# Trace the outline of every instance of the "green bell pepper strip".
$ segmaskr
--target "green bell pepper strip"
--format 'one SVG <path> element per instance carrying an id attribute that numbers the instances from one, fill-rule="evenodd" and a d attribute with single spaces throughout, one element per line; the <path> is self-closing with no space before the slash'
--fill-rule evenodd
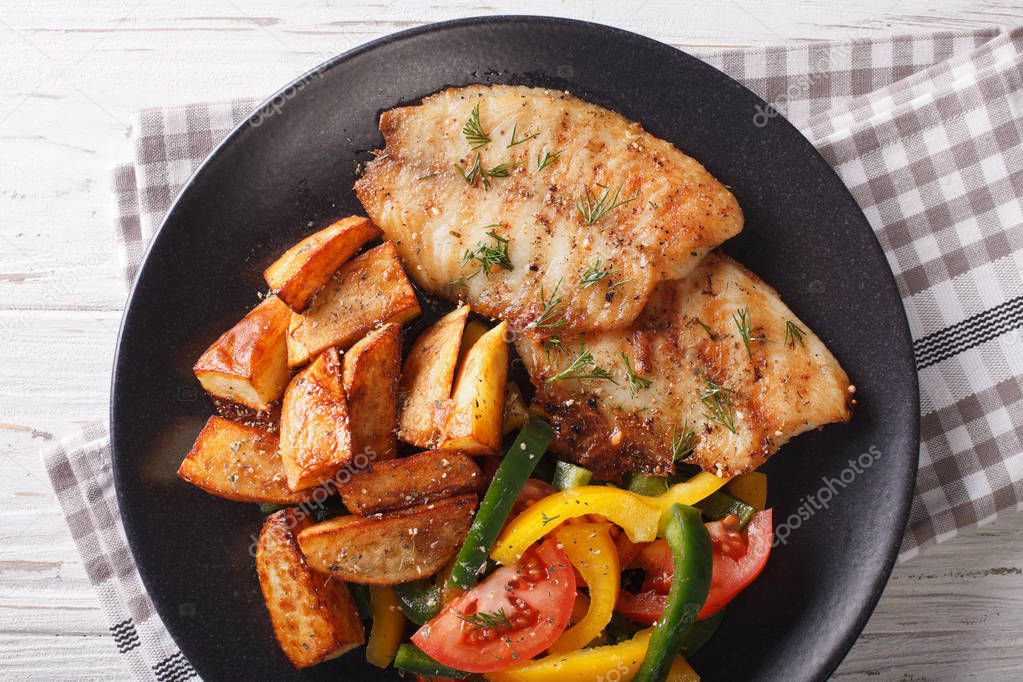
<path id="1" fill-rule="evenodd" d="M 427 677 L 437 677 L 453 679 L 459 679 L 468 677 L 469 673 L 448 667 L 433 659 L 413 644 L 401 644 L 396 653 L 393 664 L 396 669 Z"/>
<path id="2" fill-rule="evenodd" d="M 448 582 L 453 588 L 470 589 L 476 585 L 489 554 L 513 506 L 532 472 L 554 437 L 553 428 L 544 421 L 532 416 L 523 427 L 503 459 L 483 499 L 456 560 Z"/>
<path id="3" fill-rule="evenodd" d="M 360 620 L 372 620 L 372 610 L 368 587 L 364 585 L 349 582 L 348 587 L 350 592 L 356 605 Z"/>
<path id="4" fill-rule="evenodd" d="M 667 510 L 662 519 L 662 532 L 672 551 L 674 572 L 672 582 L 664 612 L 654 627 L 644 659 L 634 678 L 634 682 L 664 682 L 683 642 L 708 596 L 712 570 L 712 547 L 709 534 L 705 527 L 699 509 L 675 503 Z"/>
<path id="5" fill-rule="evenodd" d="M 648 474 L 636 473 L 631 476 L 629 481 L 628 490 L 638 494 L 650 497 L 656 497 L 667 491 L 670 486 L 668 477 L 649 475 Z"/>
<path id="6" fill-rule="evenodd" d="M 420 580 L 394 586 L 400 608 L 408 619 L 418 625 L 423 625 L 439 613 L 441 609 L 441 587 L 428 580 Z"/>
<path id="7" fill-rule="evenodd" d="M 741 528 L 745 526 L 757 511 L 754 507 L 723 491 L 719 490 L 705 499 L 696 504 L 706 517 L 715 521 L 720 520 L 729 515 L 735 515 L 739 520 Z"/>
<path id="8" fill-rule="evenodd" d="M 593 473 L 587 469 L 565 461 L 558 461 L 556 465 L 552 482 L 553 487 L 559 490 L 563 490 L 588 485 L 592 479 Z"/>
<path id="9" fill-rule="evenodd" d="M 705 619 L 698 621 L 691 626 L 677 654 L 688 658 L 694 654 L 711 639 L 717 630 L 724 616 L 724 609 Z"/>

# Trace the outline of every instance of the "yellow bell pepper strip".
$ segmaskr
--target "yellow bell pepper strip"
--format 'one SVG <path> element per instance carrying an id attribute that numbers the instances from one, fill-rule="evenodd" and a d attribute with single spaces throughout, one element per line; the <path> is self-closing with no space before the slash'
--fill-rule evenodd
<path id="1" fill-rule="evenodd" d="M 738 476 L 727 484 L 727 489 L 730 494 L 760 511 L 766 508 L 767 488 L 767 476 L 761 472 L 756 471 Z"/>
<path id="2" fill-rule="evenodd" d="M 620 580 L 620 568 L 615 544 L 610 534 L 610 526 L 606 523 L 587 523 L 563 526 L 557 531 L 556 536 L 573 565 L 578 570 L 589 589 L 589 607 L 584 617 L 561 636 L 548 650 L 552 654 L 563 653 L 580 649 L 596 638 L 610 621 L 618 595 Z"/>
<path id="3" fill-rule="evenodd" d="M 596 680 L 613 678 L 623 682 L 630 682 L 634 677 L 646 653 L 652 630 L 638 632 L 633 638 L 617 644 L 574 651 L 570 653 L 551 655 L 511 668 L 486 674 L 487 679 L 493 682 L 592 682 Z M 699 682 L 699 677 L 682 658 L 678 657 L 672 666 L 668 678 L 669 682 Z"/>
<path id="4" fill-rule="evenodd" d="M 499 538 L 491 554 L 492 558 L 504 565 L 513 564 L 534 543 L 570 519 L 591 514 L 600 516 L 623 528 L 632 542 L 648 542 L 655 539 L 660 519 L 675 504 L 693 505 L 716 491 L 728 482 L 729 478 L 720 478 L 702 471 L 689 480 L 672 486 L 659 497 L 646 497 L 624 490 L 608 486 L 583 486 L 562 491 L 536 502 L 512 521 Z"/>
<path id="5" fill-rule="evenodd" d="M 380 668 L 387 668 L 392 662 L 404 634 L 406 620 L 394 590 L 391 586 L 369 586 L 370 598 L 373 616 L 371 631 L 367 644 L 366 657 L 368 662 Z"/>
<path id="6" fill-rule="evenodd" d="M 623 490 L 607 486 L 584 486 L 559 492 L 537 501 L 518 516 L 507 526 L 494 547 L 491 557 L 503 565 L 513 565 L 530 546 L 568 520 L 591 514 L 599 515 L 623 528 L 633 542 L 647 542 L 655 539 L 661 510 L 655 498 L 645 498 Z"/>

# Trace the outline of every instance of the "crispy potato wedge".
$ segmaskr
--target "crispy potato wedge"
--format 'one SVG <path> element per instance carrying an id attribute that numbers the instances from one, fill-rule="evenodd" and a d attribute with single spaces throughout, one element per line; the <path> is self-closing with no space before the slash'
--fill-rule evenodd
<path id="1" fill-rule="evenodd" d="M 367 217 L 353 216 L 338 221 L 326 228 L 304 239 L 284 253 L 281 257 L 264 271 L 264 278 L 273 293 L 295 312 L 302 312 L 316 293 L 322 288 L 341 265 L 347 261 L 368 241 L 381 236 L 381 232 Z"/>
<path id="2" fill-rule="evenodd" d="M 275 434 L 279 434 L 280 410 L 281 406 L 280 401 L 274 401 L 268 410 L 260 411 L 232 401 L 213 396 L 212 401 L 216 414 L 225 419 L 244 425 L 268 431 Z"/>
<path id="3" fill-rule="evenodd" d="M 420 335 L 415 341 L 404 363 L 399 386 L 399 438 L 418 447 L 427 448 L 435 446 L 440 435 L 444 411 L 450 398 L 464 330 L 470 309 L 469 305 L 464 305 L 448 314 Z"/>
<path id="4" fill-rule="evenodd" d="M 485 334 L 469 349 L 459 369 L 452 396 L 452 405 L 444 425 L 441 449 L 461 450 L 476 455 L 499 455 L 502 438 L 509 352 L 505 336 L 507 332 L 507 322 L 502 322 Z"/>
<path id="5" fill-rule="evenodd" d="M 350 348 L 343 358 L 342 377 L 351 417 L 352 448 L 355 453 L 364 453 L 375 459 L 389 459 L 397 455 L 397 398 L 401 361 L 401 349 L 402 337 L 400 324 L 390 323 L 368 334 Z"/>
<path id="6" fill-rule="evenodd" d="M 476 507 L 476 495 L 469 494 L 386 514 L 367 517 L 355 516 L 339 517 L 307 528 L 299 534 L 299 543 L 310 565 L 316 570 L 329 573 L 341 580 L 360 584 L 391 585 L 407 582 L 434 574 L 452 557 L 466 536 Z"/>
<path id="7" fill-rule="evenodd" d="M 353 599 L 344 583 L 324 574 L 313 571 L 306 561 L 296 540 L 297 534 L 310 525 L 305 514 L 296 509 L 285 509 L 266 517 L 257 545 L 256 564 L 260 584 L 278 643 L 295 668 L 304 668 L 338 656 L 364 643 L 365 633 Z"/>
<path id="8" fill-rule="evenodd" d="M 326 348 L 336 346 L 345 350 L 375 327 L 388 322 L 403 323 L 420 315 L 421 309 L 413 289 L 399 260 L 393 242 L 386 242 L 342 265 L 334 274 L 302 314 L 292 314 L 287 335 L 288 362 L 292 367 L 304 364 Z"/>
<path id="9" fill-rule="evenodd" d="M 216 340 L 200 357 L 192 369 L 205 390 L 214 396 L 239 403 L 258 411 L 267 410 L 272 402 L 280 398 L 291 376 L 287 360 L 287 347 L 286 336 L 292 313 L 290 309 L 276 297 L 269 297 L 258 305 L 233 327 Z"/>
<path id="10" fill-rule="evenodd" d="M 351 459 L 353 455 L 348 406 L 342 383 L 340 361 L 337 349 L 331 348 L 322 353 L 308 368 L 294 378 L 286 390 L 282 407 L 280 435 L 280 450 L 288 485 L 293 490 L 303 490 L 323 483 L 331 479 L 340 468 Z"/>
<path id="11" fill-rule="evenodd" d="M 287 485 L 284 467 L 279 453 L 277 436 L 264 430 L 235 423 L 220 417 L 212 416 L 199 434 L 192 448 L 179 467 L 178 476 L 209 493 L 224 498 L 241 502 L 284 504 L 298 504 L 309 499 L 309 494 L 293 492 Z"/>
<path id="12" fill-rule="evenodd" d="M 403 458 L 373 463 L 371 470 L 353 476 L 349 481 L 337 487 L 347 509 L 362 516 L 425 504 L 456 495 L 480 491 L 483 481 L 479 468 L 469 455 L 455 451 L 427 451 Z"/>

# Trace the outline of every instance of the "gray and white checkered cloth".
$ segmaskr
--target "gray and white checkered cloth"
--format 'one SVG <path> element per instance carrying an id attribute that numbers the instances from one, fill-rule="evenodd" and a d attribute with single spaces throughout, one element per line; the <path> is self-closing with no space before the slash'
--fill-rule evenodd
<path id="1" fill-rule="evenodd" d="M 1000 510 L 1023 507 L 1023 149 L 1023 31 L 991 31 L 843 41 L 699 54 L 702 58 L 750 87 L 770 105 L 752 114 L 757 125 L 769 125 L 780 112 L 802 130 L 843 178 L 868 218 L 895 273 L 912 330 L 921 390 L 922 438 L 916 494 L 900 557 L 914 556 L 923 542 L 949 540 L 961 528 L 992 521 Z M 110 451 L 104 427 L 99 426 L 45 454 L 45 462 L 79 550 L 110 623 L 112 635 L 136 678 L 174 682 L 196 675 L 163 626 L 142 586 L 123 534 L 110 474 Z M 126 281 L 133 281 L 147 246 L 174 197 L 215 144 L 257 107 L 256 99 L 141 111 L 135 122 L 135 159 L 114 172 L 118 225 Z"/>

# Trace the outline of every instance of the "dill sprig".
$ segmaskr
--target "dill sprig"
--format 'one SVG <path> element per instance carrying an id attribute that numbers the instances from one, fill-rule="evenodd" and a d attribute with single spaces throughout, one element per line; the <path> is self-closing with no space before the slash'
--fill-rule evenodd
<path id="1" fill-rule="evenodd" d="M 549 363 L 552 362 L 553 356 L 563 353 L 564 349 L 561 340 L 558 336 L 551 335 L 553 336 L 548 337 L 544 343 L 544 348 L 545 354 Z"/>
<path id="2" fill-rule="evenodd" d="M 630 360 L 627 354 L 622 351 L 621 356 L 624 361 L 628 388 L 632 397 L 636 396 L 639 390 L 649 388 L 652 383 L 651 380 L 636 373 L 632 367 Z"/>
<path id="3" fill-rule="evenodd" d="M 601 259 L 597 259 L 593 264 L 589 266 L 583 272 L 579 280 L 582 289 L 588 288 L 598 283 L 603 279 L 608 278 L 608 291 L 607 300 L 611 300 L 621 287 L 634 280 L 631 278 L 618 281 L 613 281 L 615 272 L 612 266 L 608 265 L 605 266 Z"/>
<path id="4" fill-rule="evenodd" d="M 548 517 L 546 513 L 542 512 L 541 515 L 542 525 L 545 526 L 551 523 L 557 519 L 561 517 L 561 515 L 557 515 L 549 516 Z"/>
<path id="5" fill-rule="evenodd" d="M 493 177 L 509 177 L 513 169 L 521 165 L 521 162 L 507 162 L 493 167 L 485 171 L 486 175 Z"/>
<path id="6" fill-rule="evenodd" d="M 696 435 L 695 430 L 691 427 L 686 419 L 683 423 L 681 433 L 679 433 L 677 425 L 673 426 L 672 437 L 672 451 L 674 460 L 679 460 L 684 458 L 694 452 L 696 444 Z"/>
<path id="7" fill-rule="evenodd" d="M 549 329 L 560 327 L 566 323 L 565 314 L 564 297 L 557 294 L 558 290 L 562 281 L 560 278 L 548 298 L 547 294 L 542 284 L 541 287 L 541 300 L 542 308 L 540 316 L 531 322 L 526 328 Z"/>
<path id="8" fill-rule="evenodd" d="M 511 136 L 511 140 L 505 148 L 510 148 L 522 143 L 526 142 L 537 137 L 540 133 L 536 133 L 528 136 L 521 139 L 516 140 L 517 127 L 517 123 L 513 124 L 513 128 Z"/>
<path id="9" fill-rule="evenodd" d="M 752 358 L 752 354 L 750 346 L 750 342 L 766 342 L 767 340 L 763 334 L 756 336 L 752 336 L 753 330 L 752 323 L 748 305 L 741 309 L 736 311 L 733 315 L 733 320 L 742 338 L 746 350 L 750 358 Z"/>
<path id="10" fill-rule="evenodd" d="M 537 166 L 536 170 L 540 171 L 553 163 L 559 155 L 560 156 L 564 151 L 564 149 L 560 149 L 553 152 L 545 152 L 542 156 L 538 153 L 537 160 Z"/>
<path id="11" fill-rule="evenodd" d="M 475 248 L 471 250 L 467 249 L 463 256 L 462 263 L 463 267 L 474 261 L 480 264 L 481 269 L 488 278 L 493 268 L 498 267 L 508 270 L 513 269 L 508 250 L 509 240 L 489 229 L 486 234 L 494 240 L 495 244 L 489 244 L 482 242 L 478 242 Z M 486 227 L 498 227 L 499 223 L 485 226 Z M 479 271 L 470 276 L 475 276 Z"/>
<path id="12" fill-rule="evenodd" d="M 489 143 L 491 140 L 483 128 L 481 122 L 480 117 L 479 102 L 477 102 L 469 118 L 463 127 L 462 132 L 469 144 L 471 149 L 474 150 Z"/>
<path id="13" fill-rule="evenodd" d="M 610 188 L 598 184 L 604 191 L 599 198 L 588 187 L 584 187 L 584 193 L 577 203 L 577 208 L 584 221 L 589 225 L 593 225 L 610 211 L 625 205 L 635 200 L 638 195 L 623 201 L 619 199 L 624 183 L 620 183 L 612 197 Z"/>
<path id="14" fill-rule="evenodd" d="M 734 434 L 736 433 L 734 409 L 732 403 L 733 389 L 716 383 L 708 377 L 705 380 L 705 389 L 699 394 L 705 410 L 704 415 L 707 419 L 720 424 Z"/>
<path id="15" fill-rule="evenodd" d="M 591 352 L 585 348 L 585 346 L 581 341 L 579 353 L 568 367 L 545 381 L 548 384 L 564 380 L 601 379 L 608 380 L 617 384 L 610 373 L 605 369 L 598 366 Z"/>
<path id="16" fill-rule="evenodd" d="M 416 179 L 421 181 L 424 180 L 435 177 L 440 173 L 434 172 L 433 172 L 421 176 Z"/>
<path id="17" fill-rule="evenodd" d="M 804 338 L 805 330 L 804 330 L 792 321 L 786 321 L 785 339 L 784 342 L 788 347 L 793 348 L 796 342 L 805 348 Z"/>
<path id="18" fill-rule="evenodd" d="M 462 168 L 459 164 L 454 164 L 456 168 L 469 185 L 474 185 L 482 178 L 485 189 L 489 189 L 489 183 L 482 165 L 480 153 L 476 152 L 474 162 L 467 170 Z"/>
<path id="19" fill-rule="evenodd" d="M 478 612 L 469 616 L 458 612 L 458 618 L 472 625 L 474 630 L 482 630 L 486 629 L 497 630 L 510 630 L 512 626 L 508 617 L 502 607 L 496 611 L 490 612 Z"/>
<path id="20" fill-rule="evenodd" d="M 693 318 L 696 323 L 701 326 L 708 336 L 712 341 L 717 341 L 719 337 L 718 337 L 708 325 L 698 318 Z"/>

